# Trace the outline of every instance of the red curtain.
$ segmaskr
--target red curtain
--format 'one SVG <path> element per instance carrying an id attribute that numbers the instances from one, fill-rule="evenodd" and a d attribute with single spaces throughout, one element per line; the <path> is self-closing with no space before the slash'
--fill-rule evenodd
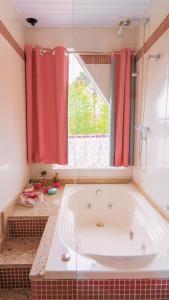
<path id="1" fill-rule="evenodd" d="M 26 79 L 27 101 L 27 133 L 28 155 L 28 163 L 47 163 L 68 164 L 68 58 L 66 51 L 63 47 L 58 47 L 50 51 L 45 52 L 38 46 L 33 49 L 32 46 L 26 46 Z"/>
<path id="2" fill-rule="evenodd" d="M 115 138 L 114 159 L 114 165 L 118 167 L 123 166 L 127 167 L 130 162 L 130 126 L 131 126 L 130 122 L 131 100 L 131 70 L 132 54 L 131 49 L 122 49 L 119 54 L 113 54 L 113 58 L 115 62 L 115 133 L 114 140 Z"/>

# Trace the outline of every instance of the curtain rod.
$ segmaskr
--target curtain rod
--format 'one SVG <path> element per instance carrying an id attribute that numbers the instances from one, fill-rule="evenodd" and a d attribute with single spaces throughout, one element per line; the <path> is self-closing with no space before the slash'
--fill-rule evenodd
<path id="1" fill-rule="evenodd" d="M 78 51 L 67 51 L 68 54 L 73 54 L 88 55 L 106 55 L 110 56 L 113 54 L 110 52 L 96 52 L 90 51 L 92 52 Z M 115 54 L 120 54 L 120 51 L 114 51 Z M 134 54 L 135 56 L 136 53 L 133 49 L 131 54 Z"/>
<path id="2" fill-rule="evenodd" d="M 110 52 L 106 52 L 102 51 L 104 52 L 90 51 L 77 51 L 67 50 L 66 53 L 71 54 L 89 55 L 106 55 L 110 56 L 113 54 Z M 53 52 L 55 48 L 41 48 L 41 52 L 44 54 L 48 52 Z M 121 52 L 119 51 L 114 51 L 115 54 L 119 54 Z M 134 54 L 135 56 L 136 53 L 133 49 L 131 54 Z M 35 50 L 34 47 L 33 50 Z"/>
<path id="3" fill-rule="evenodd" d="M 100 52 L 94 51 L 96 52 L 91 51 L 85 52 L 87 51 L 69 51 L 68 49 L 67 53 L 69 54 L 73 54 L 88 55 L 110 55 L 111 57 L 111 53 L 109 52 Z M 115 53 L 117 53 L 116 51 Z"/>

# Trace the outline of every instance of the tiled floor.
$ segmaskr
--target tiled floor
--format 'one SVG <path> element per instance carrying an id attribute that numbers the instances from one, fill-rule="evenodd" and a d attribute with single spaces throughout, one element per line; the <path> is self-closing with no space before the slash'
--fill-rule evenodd
<path id="1" fill-rule="evenodd" d="M 31 291 L 26 289 L 8 289 L 10 290 L 6 289 L 8 290 L 0 290 L 0 300 L 31 300 Z"/>
<path id="2" fill-rule="evenodd" d="M 13 239 L 7 240 L 2 249 L 0 253 L 0 265 L 11 265 L 16 264 L 20 265 L 21 264 L 25 264 L 32 265 L 38 248 L 40 240 L 40 238 L 16 238 L 18 239 Z"/>

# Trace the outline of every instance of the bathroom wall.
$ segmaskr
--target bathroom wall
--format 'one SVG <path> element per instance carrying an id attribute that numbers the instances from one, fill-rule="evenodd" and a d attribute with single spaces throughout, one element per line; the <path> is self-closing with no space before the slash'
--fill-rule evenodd
<path id="1" fill-rule="evenodd" d="M 137 32 L 136 28 L 131 28 L 125 31 L 125 35 L 121 37 L 117 36 L 115 28 L 105 27 L 55 27 L 42 28 L 44 27 L 38 28 L 39 27 L 32 28 L 28 27 L 26 33 L 26 43 L 34 45 L 37 44 L 46 47 L 63 46 L 67 48 L 75 48 L 75 50 L 88 51 L 110 51 L 113 49 L 118 50 L 123 47 L 128 47 L 135 48 L 137 41 Z"/>
<path id="2" fill-rule="evenodd" d="M 4 37 L 0 33 L 0 210 L 10 202 L 26 183 L 28 178 L 28 168 L 26 160 L 26 133 L 25 122 L 26 118 L 25 109 L 25 76 L 24 61 L 18 54 Z M 24 48 L 25 36 L 24 28 L 17 13 L 8 0 L 0 0 L 0 19 L 21 47 Z"/>
<path id="3" fill-rule="evenodd" d="M 136 104 L 136 124 L 142 123 L 150 128 L 150 132 L 148 135 L 147 143 L 143 142 L 142 145 L 142 150 L 139 144 L 139 133 L 136 129 L 135 154 L 135 166 L 133 169 L 133 178 L 158 205 L 165 209 L 167 204 L 169 204 L 169 28 L 153 45 L 144 56 L 144 60 L 141 58 L 137 64 L 137 70 L 139 74 L 137 81 Z M 150 23 L 146 27 L 145 37 L 148 38 L 169 13 L 169 1 L 165 0 L 161 1 L 157 0 L 152 0 L 150 6 L 145 14 L 150 17 Z M 143 28 L 141 25 L 140 29 L 138 42 L 140 48 L 143 38 Z M 160 54 L 160 60 L 149 59 L 149 55 L 152 55 Z M 142 88 L 142 62 L 143 64 L 143 91 Z M 142 106 L 141 103 L 141 97 L 142 99 Z"/>
<path id="4" fill-rule="evenodd" d="M 67 48 L 73 48 L 78 51 L 90 51 L 111 52 L 112 49 L 118 50 L 124 47 L 130 47 L 135 49 L 137 44 L 137 32 L 136 28 L 132 28 L 125 31 L 124 37 L 118 37 L 115 28 L 103 27 L 99 28 L 97 27 L 93 28 L 87 27 L 78 27 L 48 28 L 37 28 L 27 28 L 26 39 L 26 44 L 38 45 L 36 44 L 46 47 L 60 46 L 61 45 Z M 113 168 L 106 170 L 74 170 L 70 169 L 66 170 L 61 169 L 57 170 L 61 178 L 62 177 L 83 176 L 87 177 L 91 176 L 104 177 L 131 177 L 131 168 L 125 169 L 126 168 L 112 169 Z M 30 166 L 30 172 L 31 176 L 38 176 L 41 170 L 46 169 L 51 176 L 54 172 L 51 165 L 45 165 L 34 164 Z"/>

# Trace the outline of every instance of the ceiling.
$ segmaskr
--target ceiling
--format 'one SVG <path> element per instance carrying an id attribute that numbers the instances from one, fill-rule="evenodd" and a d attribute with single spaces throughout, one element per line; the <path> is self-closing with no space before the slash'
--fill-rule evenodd
<path id="1" fill-rule="evenodd" d="M 103 26 L 116 26 L 118 21 L 126 17 L 141 17 L 144 13 L 147 6 L 150 0 L 11 0 L 14 4 L 17 10 L 24 20 L 28 17 L 33 17 L 38 19 L 38 26 Z"/>

